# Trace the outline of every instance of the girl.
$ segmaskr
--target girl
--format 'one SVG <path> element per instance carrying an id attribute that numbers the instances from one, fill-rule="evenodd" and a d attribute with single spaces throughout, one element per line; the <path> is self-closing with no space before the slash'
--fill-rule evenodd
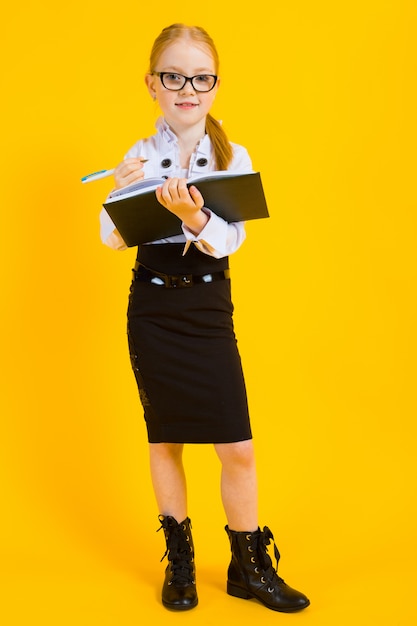
<path id="1" fill-rule="evenodd" d="M 227 520 L 226 531 L 230 541 L 232 555 L 228 573 L 227 592 L 239 598 L 256 598 L 270 609 L 287 612 L 305 608 L 310 603 L 305 595 L 289 587 L 278 575 L 267 552 L 267 546 L 274 537 L 267 527 L 259 529 L 257 514 L 257 484 L 254 453 L 244 380 L 233 328 L 228 256 L 236 251 L 245 239 L 244 223 L 226 223 L 212 212 L 196 187 L 186 188 L 187 177 L 214 170 L 227 170 L 243 173 L 252 171 L 250 159 L 245 148 L 229 142 L 222 127 L 209 113 L 219 87 L 217 51 L 210 37 L 202 28 L 176 24 L 164 29 L 154 43 L 145 80 L 150 96 L 159 103 L 164 116 L 157 121 L 157 134 L 135 144 L 114 172 L 116 188 L 121 188 L 145 177 L 166 176 L 166 182 L 155 191 L 158 201 L 181 220 L 183 234 L 139 246 L 130 293 L 128 311 L 128 336 L 131 361 L 144 411 L 149 441 L 151 476 L 165 536 L 168 561 L 162 593 L 164 607 L 176 610 L 192 609 L 198 602 L 195 578 L 194 550 L 187 508 L 186 483 L 182 457 L 184 443 L 213 443 L 222 466 L 221 493 Z M 111 248 L 121 250 L 127 248 L 104 209 L 101 213 L 101 238 Z M 275 546 L 277 565 L 280 554 Z"/>

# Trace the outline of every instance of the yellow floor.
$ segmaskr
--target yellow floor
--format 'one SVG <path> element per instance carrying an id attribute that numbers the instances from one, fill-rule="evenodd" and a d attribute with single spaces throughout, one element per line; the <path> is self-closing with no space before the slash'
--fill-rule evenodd
<path id="1" fill-rule="evenodd" d="M 126 626 L 143 624 L 144 618 L 154 625 L 167 619 L 201 625 L 237 623 L 253 624 L 262 619 L 262 624 L 291 623 L 326 626 L 341 626 L 346 624 L 358 626 L 412 626 L 417 623 L 417 608 L 415 604 L 416 574 L 414 565 L 407 556 L 391 554 L 386 545 L 379 561 L 364 560 L 363 555 L 338 554 L 319 561 L 317 545 L 306 550 L 303 562 L 296 548 L 290 551 L 298 555 L 291 563 L 286 547 L 281 545 L 280 573 L 292 585 L 302 590 L 310 597 L 311 606 L 298 614 L 285 614 L 272 612 L 253 600 L 245 601 L 228 596 L 225 591 L 225 578 L 229 552 L 226 535 L 218 528 L 205 538 L 200 532 L 194 532 L 197 554 L 199 606 L 195 609 L 179 614 L 165 611 L 160 601 L 160 590 L 165 564 L 158 562 L 163 553 L 163 537 L 153 532 L 152 524 L 147 523 L 142 530 L 144 539 L 142 547 L 138 539 L 130 546 L 116 545 L 121 539 L 114 535 L 114 544 L 91 540 L 90 545 L 73 544 L 72 554 L 69 545 L 62 546 L 62 554 L 58 552 L 57 536 L 51 538 L 50 554 L 43 553 L 38 545 L 38 555 L 9 550 L 2 562 L 0 621 L 4 626 L 25 625 L 59 626 L 74 625 Z M 52 555 L 53 542 L 56 552 Z"/>
<path id="2" fill-rule="evenodd" d="M 95 624 L 103 626 L 128 626 L 142 623 L 145 617 L 153 624 L 160 623 L 165 619 L 182 620 L 197 624 L 225 624 L 232 620 L 236 623 L 252 624 L 261 619 L 263 624 L 288 623 L 340 626 L 344 624 L 390 626 L 411 626 L 417 623 L 417 609 L 415 605 L 415 573 L 400 571 L 390 568 L 389 572 L 369 569 L 348 576 L 330 568 L 325 576 L 321 571 L 314 579 L 314 571 L 297 576 L 297 583 L 307 591 L 311 599 L 311 606 L 301 613 L 289 615 L 270 611 L 253 600 L 247 601 L 230 597 L 225 593 L 224 569 L 218 565 L 200 566 L 198 582 L 199 604 L 197 608 L 181 614 L 166 612 L 159 600 L 159 588 L 162 578 L 156 558 L 150 566 L 136 572 L 99 567 L 87 567 L 80 561 L 78 571 L 74 566 L 67 570 L 64 563 L 50 563 L 50 569 L 44 563 L 41 568 L 26 566 L 19 571 L 7 572 L 2 584 L 2 623 L 7 626 L 33 624 L 45 626 L 75 624 L 81 626 Z"/>

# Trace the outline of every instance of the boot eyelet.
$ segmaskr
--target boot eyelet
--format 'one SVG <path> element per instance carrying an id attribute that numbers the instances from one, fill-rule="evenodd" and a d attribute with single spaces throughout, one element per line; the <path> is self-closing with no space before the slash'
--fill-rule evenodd
<path id="1" fill-rule="evenodd" d="M 260 583 L 264 583 L 262 584 L 266 583 L 266 581 L 264 577 L 261 577 L 260 581 L 262 582 Z"/>
<path id="2" fill-rule="evenodd" d="M 186 539 L 186 541 L 189 542 L 189 537 L 187 534 Z"/>
<path id="3" fill-rule="evenodd" d="M 247 548 L 249 552 L 253 552 L 253 548 L 251 546 L 247 546 L 249 547 Z"/>
<path id="4" fill-rule="evenodd" d="M 250 561 L 252 561 L 250 562 L 254 564 L 256 562 L 254 557 L 251 557 Z"/>
<path id="5" fill-rule="evenodd" d="M 271 593 L 275 592 L 274 591 L 274 588 L 268 588 L 268 592 Z"/>
<path id="6" fill-rule="evenodd" d="M 259 574 L 259 568 L 257 567 L 256 566 L 254 570 L 255 572 L 255 573 Z"/>
<path id="7" fill-rule="evenodd" d="M 247 542 L 248 541 L 252 540 L 251 539 L 251 535 L 250 534 L 246 535 Z"/>

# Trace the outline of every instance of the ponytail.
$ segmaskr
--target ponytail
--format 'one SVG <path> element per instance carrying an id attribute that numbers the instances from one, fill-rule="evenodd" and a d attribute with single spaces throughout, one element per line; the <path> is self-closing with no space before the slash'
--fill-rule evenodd
<path id="1" fill-rule="evenodd" d="M 206 118 L 206 131 L 213 147 L 215 164 L 217 170 L 227 170 L 233 158 L 233 149 L 222 126 L 212 115 L 208 114 Z"/>

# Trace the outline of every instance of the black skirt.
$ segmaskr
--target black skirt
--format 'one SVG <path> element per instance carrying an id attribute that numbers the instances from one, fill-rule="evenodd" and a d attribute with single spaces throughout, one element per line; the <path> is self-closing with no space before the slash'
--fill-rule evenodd
<path id="1" fill-rule="evenodd" d="M 132 281 L 128 309 L 128 336 L 131 361 L 144 411 L 149 442 L 196 443 L 226 443 L 251 439 L 251 432 L 244 378 L 233 325 L 233 308 L 229 278 L 184 288 L 168 288 L 146 282 Z M 155 244 L 139 246 L 138 261 L 149 269 L 169 275 L 188 274 L 203 275 L 228 268 L 228 258 L 216 259 L 200 252 L 193 244 L 183 257 L 184 244 Z"/>

